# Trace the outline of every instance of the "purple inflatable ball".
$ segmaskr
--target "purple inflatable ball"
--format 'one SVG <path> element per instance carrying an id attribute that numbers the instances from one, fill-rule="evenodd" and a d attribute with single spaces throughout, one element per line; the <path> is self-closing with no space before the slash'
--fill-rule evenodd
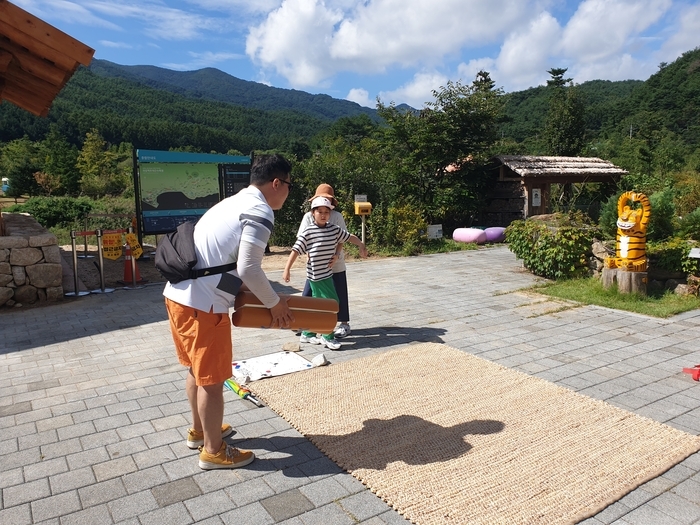
<path id="1" fill-rule="evenodd" d="M 487 242 L 487 237 L 485 231 L 477 228 L 456 228 L 453 233 L 453 240 L 460 242 L 482 244 Z"/>
<path id="2" fill-rule="evenodd" d="M 487 242 L 499 243 L 505 241 L 505 227 L 489 227 L 484 230 L 486 237 Z"/>

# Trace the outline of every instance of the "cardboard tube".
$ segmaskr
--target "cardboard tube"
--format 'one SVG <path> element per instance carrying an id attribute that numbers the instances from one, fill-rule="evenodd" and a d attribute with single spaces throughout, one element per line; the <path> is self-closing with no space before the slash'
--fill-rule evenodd
<path id="1" fill-rule="evenodd" d="M 295 319 L 291 325 L 283 328 L 295 330 L 305 330 L 324 334 L 331 333 L 334 329 L 337 322 L 338 303 L 332 299 L 327 299 L 280 294 L 281 299 L 287 299 L 287 303 Z M 234 326 L 245 328 L 271 328 L 272 322 L 272 316 L 270 312 L 257 298 L 252 292 L 245 291 L 237 294 L 234 307 L 235 311 L 232 315 L 232 322 Z"/>

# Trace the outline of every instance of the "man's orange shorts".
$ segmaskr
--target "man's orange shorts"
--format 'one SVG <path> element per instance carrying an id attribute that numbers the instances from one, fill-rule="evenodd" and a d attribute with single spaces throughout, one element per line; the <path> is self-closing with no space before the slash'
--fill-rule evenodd
<path id="1" fill-rule="evenodd" d="M 165 298 L 166 308 L 169 316 L 171 331 L 175 345 L 179 362 L 183 365 L 190 368 L 198 386 L 206 386 L 221 383 L 232 376 L 232 351 L 231 322 L 227 314 L 208 313 L 188 306 L 183 305 Z"/>

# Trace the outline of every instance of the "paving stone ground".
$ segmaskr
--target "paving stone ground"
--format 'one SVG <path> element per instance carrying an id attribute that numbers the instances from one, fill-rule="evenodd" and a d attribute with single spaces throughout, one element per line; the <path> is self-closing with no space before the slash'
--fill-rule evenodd
<path id="1" fill-rule="evenodd" d="M 185 447 L 189 410 L 184 390 L 185 371 L 174 356 L 160 285 L 76 298 L 54 306 L 0 313 L 0 524 L 204 524 L 369 525 L 409 523 L 351 476 L 345 473 L 275 413 L 226 392 L 226 420 L 237 429 L 231 440 L 255 451 L 259 458 L 245 470 L 204 472 L 198 468 L 196 453 Z M 700 385 L 681 369 L 700 363 L 700 310 L 663 320 L 597 307 L 581 307 L 523 291 L 538 280 L 524 270 L 505 246 L 467 252 L 352 262 L 347 265 L 353 331 L 340 351 L 323 350 L 331 363 L 363 357 L 418 342 L 439 342 L 549 381 L 696 435 L 700 432 Z M 700 454 L 695 454 L 582 523 L 589 525 L 668 525 L 700 523 Z M 234 329 L 234 353 L 237 360 L 275 352 L 296 339 L 290 331 Z M 289 285 L 275 285 L 280 292 L 297 293 L 303 287 L 303 272 L 297 271 Z M 310 360 L 322 350 L 304 343 L 301 353 Z M 281 281 L 281 271 L 268 272 L 270 280 Z"/>

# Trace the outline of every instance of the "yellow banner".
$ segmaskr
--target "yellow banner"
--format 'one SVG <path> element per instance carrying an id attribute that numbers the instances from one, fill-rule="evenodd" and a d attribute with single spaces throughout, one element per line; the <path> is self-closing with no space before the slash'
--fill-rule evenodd
<path id="1" fill-rule="evenodd" d="M 103 257 L 112 260 L 118 260 L 122 255 L 122 238 L 121 234 L 115 233 L 108 234 L 104 234 L 102 238 L 103 250 Z"/>
<path id="2" fill-rule="evenodd" d="M 130 233 L 126 234 L 126 241 L 129 245 L 131 249 L 132 256 L 136 259 L 140 258 L 143 253 L 143 250 L 141 246 L 138 241 L 136 234 Z"/>

